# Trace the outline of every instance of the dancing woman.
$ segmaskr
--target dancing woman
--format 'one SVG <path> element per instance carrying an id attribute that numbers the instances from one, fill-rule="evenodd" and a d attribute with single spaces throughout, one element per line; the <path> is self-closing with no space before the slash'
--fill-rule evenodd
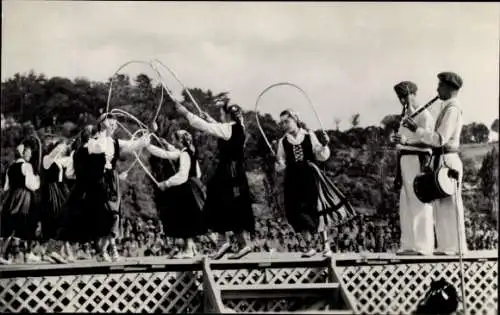
<path id="1" fill-rule="evenodd" d="M 15 156 L 16 160 L 8 169 L 4 189 L 7 193 L 3 202 L 1 216 L 0 236 L 7 239 L 3 247 L 3 256 L 2 263 L 9 263 L 7 250 L 13 236 L 27 242 L 27 251 L 25 258 L 25 262 L 38 262 L 42 259 L 33 253 L 36 239 L 36 232 L 39 218 L 37 206 L 35 202 L 35 191 L 39 189 L 40 185 L 40 180 L 39 176 L 34 174 L 33 168 L 30 162 L 32 155 L 32 148 L 27 144 L 21 144 L 16 147 Z"/>
<path id="2" fill-rule="evenodd" d="M 141 149 L 149 144 L 149 135 L 145 135 L 141 138 L 137 140 L 121 140 L 113 137 L 117 127 L 117 120 L 110 118 L 106 118 L 101 120 L 98 126 L 98 133 L 96 139 L 90 139 L 87 144 L 87 148 L 92 167 L 95 167 L 95 177 L 92 178 L 87 191 L 86 200 L 95 210 L 95 224 L 94 228 L 96 235 L 101 238 L 99 260 L 110 261 L 119 259 L 118 251 L 116 245 L 116 238 L 119 237 L 120 227 L 120 210 L 121 198 L 119 190 L 118 174 L 116 170 L 116 164 L 121 154 L 130 153 Z M 112 256 L 110 257 L 107 250 L 110 246 Z"/>
<path id="3" fill-rule="evenodd" d="M 73 242 L 83 244 L 89 242 L 94 242 L 95 249 L 98 253 L 98 236 L 94 228 L 96 220 L 95 215 L 96 210 L 90 202 L 91 198 L 86 198 L 87 192 L 93 189 L 93 185 L 98 181 L 99 173 L 96 159 L 90 156 L 88 149 L 88 143 L 92 137 L 96 135 L 96 128 L 92 125 L 88 125 L 83 128 L 79 138 L 73 145 L 74 152 L 72 155 L 72 168 L 68 167 L 66 175 L 74 178 L 70 192 L 62 212 L 63 214 L 57 235 L 57 239 L 67 242 Z"/>
<path id="4" fill-rule="evenodd" d="M 229 232 L 235 233 L 239 244 L 239 251 L 227 258 L 238 259 L 250 253 L 253 249 L 249 234 L 255 232 L 255 220 L 251 204 L 249 186 L 245 171 L 244 153 L 245 137 L 245 129 L 243 121 L 242 110 L 238 105 L 221 106 L 221 117 L 222 123 L 218 123 L 206 114 L 209 123 L 189 112 L 184 106 L 176 104 L 177 112 L 186 117 L 192 127 L 212 135 L 218 138 L 218 155 L 219 161 L 214 174 L 207 184 L 207 197 L 204 208 L 205 216 L 208 228 L 213 232 L 219 233 L 223 244 L 213 256 L 214 260 L 222 257 L 231 247 L 229 239 Z M 213 237 L 211 241 L 218 242 Z"/>
<path id="5" fill-rule="evenodd" d="M 202 210 L 205 202 L 205 189 L 200 180 L 201 173 L 197 157 L 197 153 L 193 143 L 191 134 L 184 130 L 178 130 L 173 137 L 173 146 L 167 143 L 167 151 L 151 144 L 147 148 L 151 154 L 159 158 L 175 161 L 177 173 L 160 183 L 159 188 L 162 192 L 157 198 L 157 204 L 165 235 L 169 237 L 184 239 L 184 251 L 175 256 L 178 258 L 192 258 L 198 253 L 193 239 L 197 236 L 202 235 L 207 232 L 203 220 Z"/>
<path id="6" fill-rule="evenodd" d="M 61 226 L 63 216 L 64 205 L 67 200 L 70 191 L 64 176 L 65 170 L 73 170 L 72 155 L 67 155 L 69 147 L 64 143 L 59 141 L 49 145 L 47 149 L 47 154 L 44 156 L 42 164 L 44 172 L 43 180 L 41 186 L 42 197 L 40 206 L 42 234 L 44 241 L 48 242 L 47 246 L 48 258 L 58 263 L 63 263 L 67 261 L 61 256 L 66 256 L 69 261 L 73 261 L 73 254 L 69 242 L 65 242 L 60 249 L 60 256 L 57 250 L 57 242 L 59 241 L 58 232 Z M 66 175 L 72 171 L 66 171 Z M 66 255 L 63 254 L 65 250 Z"/>
<path id="7" fill-rule="evenodd" d="M 290 110 L 285 110 L 280 115 L 280 123 L 286 132 L 285 136 L 279 140 L 277 154 L 276 171 L 285 173 L 284 189 L 285 201 L 285 212 L 288 221 L 295 231 L 300 233 L 308 244 L 309 250 L 302 255 L 309 258 L 317 253 L 312 244 L 312 235 L 319 233 L 322 239 L 323 255 L 328 256 L 332 254 L 327 235 L 327 227 L 332 224 L 337 224 L 354 217 L 354 211 L 341 193 L 323 171 L 318 168 L 316 161 L 324 162 L 330 157 L 330 151 L 328 146 L 329 138 L 325 133 L 320 134 L 319 140 L 313 131 L 307 131 L 296 113 Z"/>

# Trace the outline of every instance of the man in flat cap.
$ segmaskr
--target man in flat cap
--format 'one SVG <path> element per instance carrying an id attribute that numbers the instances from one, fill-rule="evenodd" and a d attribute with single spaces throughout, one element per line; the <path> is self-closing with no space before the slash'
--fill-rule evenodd
<path id="1" fill-rule="evenodd" d="M 416 196 L 413 187 L 413 183 L 415 178 L 429 162 L 432 152 L 431 148 L 423 148 L 406 144 L 397 144 L 398 156 L 398 164 L 396 178 L 396 189 L 401 188 L 400 194 L 399 212 L 400 216 L 401 242 L 399 255 L 431 255 L 434 245 L 434 237 L 432 204 L 428 203 L 422 203 Z M 402 81 L 394 86 L 395 92 L 403 108 L 402 116 L 410 116 L 418 107 L 416 100 L 417 85 L 410 81 Z M 416 125 L 424 130 L 432 130 L 434 123 L 433 119 L 429 112 L 426 110 L 415 118 Z M 408 128 L 401 126 L 398 132 L 409 140 L 416 137 Z"/>
<path id="2" fill-rule="evenodd" d="M 434 130 L 426 130 L 420 127 L 410 118 L 406 118 L 403 123 L 418 138 L 418 142 L 422 143 L 433 149 L 433 171 L 444 165 L 456 172 L 458 183 L 456 196 L 445 197 L 434 201 L 435 228 L 438 248 L 435 254 L 444 255 L 454 255 L 460 251 L 464 252 L 467 250 L 464 219 L 464 212 L 461 194 L 461 184 L 463 172 L 463 166 L 458 153 L 460 142 L 460 135 L 462 127 L 462 112 L 456 99 L 463 82 L 458 74 L 451 72 L 442 72 L 437 75 L 439 81 L 437 90 L 439 98 L 442 102 L 440 112 L 436 119 Z M 414 141 L 403 136 L 399 136 L 398 140 L 401 144 Z"/>

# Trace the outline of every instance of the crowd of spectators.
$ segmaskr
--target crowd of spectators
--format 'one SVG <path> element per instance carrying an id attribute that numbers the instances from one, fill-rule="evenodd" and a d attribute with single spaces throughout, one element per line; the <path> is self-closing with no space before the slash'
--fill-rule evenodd
<path id="1" fill-rule="evenodd" d="M 331 227 L 329 231 L 331 242 L 332 251 L 337 253 L 360 252 L 397 252 L 400 239 L 398 215 L 379 217 L 361 216 L 339 227 Z M 164 237 L 161 223 L 152 219 L 145 220 L 138 218 L 133 220 L 127 218 L 123 223 L 123 236 L 118 242 L 119 251 L 122 257 L 173 256 L 181 247 L 181 241 Z M 307 247 L 306 242 L 295 234 L 285 219 L 261 218 L 256 222 L 256 232 L 253 237 L 255 245 L 254 252 L 268 252 L 272 250 L 276 252 L 301 252 Z M 466 231 L 469 250 L 498 249 L 498 234 L 495 226 L 486 221 L 482 222 L 466 220 Z M 96 255 L 94 247 L 89 243 L 84 244 L 73 244 L 73 251 L 76 258 L 81 260 L 94 259 Z M 9 251 L 10 257 L 15 262 L 24 263 L 24 242 L 15 240 Z M 198 250 L 200 254 L 208 254 L 213 253 L 215 249 L 213 244 L 205 234 L 196 240 Z M 43 253 L 43 249 L 39 245 L 35 252 Z M 320 244 L 317 239 L 318 250 Z"/>

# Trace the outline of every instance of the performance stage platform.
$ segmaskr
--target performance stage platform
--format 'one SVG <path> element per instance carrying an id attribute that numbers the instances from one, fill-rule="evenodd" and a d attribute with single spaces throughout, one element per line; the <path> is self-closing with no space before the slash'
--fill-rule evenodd
<path id="1" fill-rule="evenodd" d="M 300 258 L 300 254 L 288 253 L 253 253 L 239 260 L 210 260 L 202 257 L 190 260 L 171 260 L 159 257 L 126 258 L 114 263 L 100 263 L 93 261 L 81 261 L 64 265 L 30 264 L 0 266 L 0 312 L 133 312 L 190 313 L 201 312 L 224 313 L 280 313 L 369 314 L 410 314 L 428 289 L 431 279 L 444 278 L 455 285 L 457 291 L 461 296 L 459 258 L 454 256 L 397 256 L 391 253 L 375 254 L 336 254 L 331 258 L 316 257 L 308 259 Z M 498 251 L 471 251 L 463 258 L 465 275 L 467 305 L 469 314 L 497 314 L 498 288 Z"/>

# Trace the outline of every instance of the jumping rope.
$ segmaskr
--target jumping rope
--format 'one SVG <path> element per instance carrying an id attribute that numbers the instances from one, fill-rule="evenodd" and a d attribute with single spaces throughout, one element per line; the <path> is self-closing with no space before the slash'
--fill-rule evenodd
<path id="1" fill-rule="evenodd" d="M 182 87 L 183 89 L 189 97 L 191 101 L 198 111 L 200 115 L 203 113 L 198 103 L 189 90 L 182 82 L 173 70 L 164 64 L 164 63 L 157 59 L 154 59 L 151 63 L 155 62 L 168 71 L 174 78 Z M 174 97 L 172 92 L 168 89 L 162 80 L 160 80 L 161 84 L 162 84 L 169 94 L 169 95 L 175 102 L 180 103 L 180 101 Z"/>
<path id="2" fill-rule="evenodd" d="M 165 146 L 158 136 L 154 133 L 158 128 L 156 123 L 164 98 L 164 92 L 165 90 L 172 100 L 177 101 L 174 97 L 172 92 L 163 81 L 160 73 L 155 65 L 151 62 L 133 60 L 123 64 L 116 70 L 111 79 L 106 108 L 105 119 L 109 114 L 123 116 L 131 119 L 144 129 L 150 132 L 150 128 L 136 117 L 127 111 L 119 109 L 113 109 L 109 110 L 110 106 L 111 97 L 113 89 L 113 84 L 120 70 L 131 64 L 136 63 L 146 65 L 150 67 L 154 71 L 157 76 L 157 78 L 162 86 L 161 93 L 161 97 L 153 118 L 152 125 L 153 132 L 150 133 L 153 137 L 157 139 L 160 145 L 165 149 Z M 128 169 L 119 176 L 121 179 L 125 179 L 129 171 L 138 163 L 155 183 L 158 184 L 158 181 L 149 173 L 140 159 L 140 152 L 138 156 L 134 151 L 135 160 Z M 171 72 L 176 78 L 180 82 L 171 69 L 156 59 L 155 61 Z M 121 128 L 125 130 L 129 135 L 133 135 L 124 125 L 120 124 Z M 171 166 L 175 169 L 171 161 L 169 160 Z M 189 95 L 192 97 L 189 92 L 188 90 Z"/>
<path id="3" fill-rule="evenodd" d="M 276 155 L 273 149 L 271 144 L 268 139 L 260 123 L 258 112 L 259 103 L 263 95 L 273 88 L 281 86 L 288 86 L 292 87 L 296 89 L 304 96 L 313 112 L 320 126 L 320 128 L 326 135 L 326 131 L 324 129 L 320 118 L 316 111 L 314 106 L 310 98 L 306 92 L 301 88 L 297 85 L 289 82 L 281 82 L 270 85 L 261 92 L 257 98 L 254 109 L 256 117 L 257 126 L 265 141 L 270 150 L 275 157 Z"/>

